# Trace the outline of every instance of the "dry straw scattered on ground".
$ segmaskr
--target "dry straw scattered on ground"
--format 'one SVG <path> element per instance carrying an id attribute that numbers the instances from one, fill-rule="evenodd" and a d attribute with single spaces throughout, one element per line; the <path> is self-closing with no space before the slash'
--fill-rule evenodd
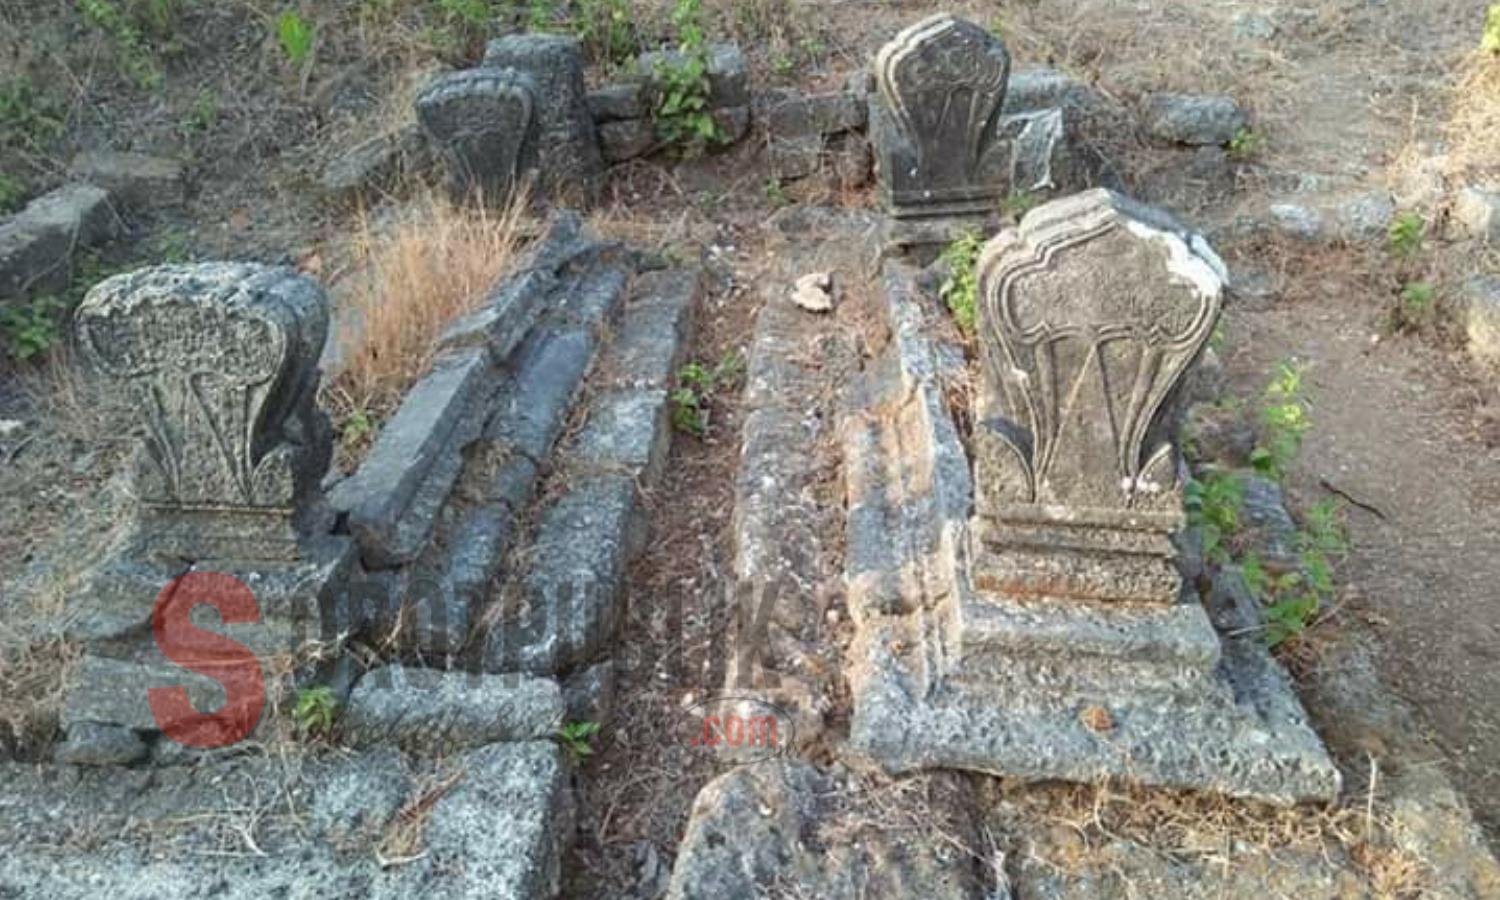
<path id="1" fill-rule="evenodd" d="M 392 219 L 380 220 L 362 212 L 355 223 L 352 253 L 356 273 L 341 311 L 340 366 L 327 385 L 325 402 L 344 431 L 346 448 L 357 451 L 359 443 L 372 435 L 377 422 L 395 409 L 404 393 L 430 366 L 436 350 L 435 341 L 445 326 L 481 305 L 494 285 L 509 270 L 521 240 L 527 203 L 519 196 L 498 209 L 481 204 L 466 208 L 428 194 Z"/>

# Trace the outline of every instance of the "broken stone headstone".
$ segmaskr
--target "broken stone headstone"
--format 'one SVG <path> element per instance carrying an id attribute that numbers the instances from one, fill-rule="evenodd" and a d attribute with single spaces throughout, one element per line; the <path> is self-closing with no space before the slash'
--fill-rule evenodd
<path id="1" fill-rule="evenodd" d="M 537 170 L 537 188 L 545 196 L 562 203 L 589 205 L 596 200 L 603 186 L 604 167 L 594 121 L 587 104 L 582 47 L 576 39 L 564 35 L 514 34 L 489 42 L 483 64 L 485 69 L 513 69 L 529 78 L 534 87 L 536 128 L 536 141 L 522 152 L 523 167 Z"/>
<path id="2" fill-rule="evenodd" d="M 491 201 L 504 201 L 519 184 L 537 138 L 534 126 L 538 90 L 530 76 L 510 69 L 476 69 L 440 75 L 417 97 L 417 117 L 447 166 L 450 191 L 463 199 L 475 193 Z"/>
<path id="3" fill-rule="evenodd" d="M 994 210 L 1007 194 L 1005 166 L 1009 159 L 997 132 L 1010 64 L 1004 45 L 979 26 L 943 13 L 907 28 L 877 54 L 875 69 L 878 95 L 871 100 L 871 133 L 886 202 L 895 216 L 949 215 Z"/>
<path id="4" fill-rule="evenodd" d="M 132 473 L 141 531 L 154 552 L 183 558 L 285 559 L 298 557 L 299 514 L 307 509 L 331 458 L 331 431 L 314 403 L 319 377 L 317 362 L 328 332 L 328 302 L 319 286 L 288 269 L 237 263 L 209 263 L 149 269 L 108 279 L 90 291 L 76 313 L 77 340 L 87 360 L 131 396 L 147 433 L 134 458 Z"/>
<path id="5" fill-rule="evenodd" d="M 1182 525 L 1180 463 L 1173 441 L 1175 387 L 1205 345 L 1217 317 L 1225 271 L 1213 252 L 1158 213 L 1107 192 L 1090 192 L 1051 204 L 990 243 L 980 264 L 982 295 L 979 334 L 983 375 L 976 414 L 976 589 L 1014 595 L 1171 603 L 1180 587 L 1169 536 Z"/>

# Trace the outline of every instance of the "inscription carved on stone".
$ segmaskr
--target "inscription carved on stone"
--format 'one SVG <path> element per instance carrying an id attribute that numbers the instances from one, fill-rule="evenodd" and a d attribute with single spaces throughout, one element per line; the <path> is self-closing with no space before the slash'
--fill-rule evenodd
<path id="1" fill-rule="evenodd" d="M 328 302 L 320 287 L 290 270 L 250 264 L 210 263 L 156 268 L 111 278 L 94 288 L 77 310 L 75 325 L 81 351 L 95 369 L 124 388 L 139 411 L 146 436 L 133 461 L 133 481 L 142 527 L 153 550 L 183 559 L 296 557 L 296 516 L 316 490 L 330 460 L 330 431 L 314 403 L 319 378 L 318 361 L 328 330 Z"/>
<path id="2" fill-rule="evenodd" d="M 435 79 L 416 99 L 418 118 L 447 166 L 450 190 L 461 199 L 477 193 L 492 201 L 504 201 L 521 180 L 523 160 L 536 142 L 534 132 L 536 88 L 530 76 L 510 69 L 484 68 L 446 74 Z"/>
<path id="3" fill-rule="evenodd" d="M 981 385 L 976 402 L 976 539 L 974 579 L 977 589 L 1013 595 L 1174 602 L 1181 588 L 1169 537 L 1182 523 L 1181 464 L 1173 440 L 1176 389 L 1209 338 L 1220 308 L 1224 269 L 1210 249 L 1163 214 L 1101 189 L 1047 204 L 990 242 L 979 262 Z"/>
<path id="4" fill-rule="evenodd" d="M 1009 56 L 1001 43 L 981 27 L 943 13 L 906 28 L 877 54 L 875 65 L 879 99 L 872 103 L 871 129 L 885 200 L 897 217 L 945 215 L 994 211 L 1007 192 L 1011 159 L 1008 143 L 999 140 L 1000 115 L 1009 73 Z"/>

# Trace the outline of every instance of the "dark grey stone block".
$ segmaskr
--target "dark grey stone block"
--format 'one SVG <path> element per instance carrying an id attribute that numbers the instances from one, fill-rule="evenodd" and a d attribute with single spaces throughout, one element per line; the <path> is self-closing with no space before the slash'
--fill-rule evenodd
<path id="1" fill-rule="evenodd" d="M 542 104 L 552 99 L 528 73 L 505 68 L 491 67 L 442 74 L 436 77 L 416 98 L 416 116 L 447 167 L 449 189 L 461 201 L 478 192 L 489 202 L 503 202 L 536 163 L 538 143 L 548 139 L 541 132 Z"/>
<path id="2" fill-rule="evenodd" d="M 149 754 L 148 745 L 129 727 L 91 722 L 76 722 L 68 727 L 65 742 L 56 748 L 54 759 L 58 764 L 90 766 L 125 766 L 144 760 Z"/>
<path id="3" fill-rule="evenodd" d="M 644 273 L 633 281 L 630 299 L 623 310 L 619 327 L 601 357 L 600 374 L 606 386 L 656 389 L 671 387 L 682 351 L 690 337 L 694 306 L 702 295 L 702 275 L 699 269 L 671 269 Z"/>
<path id="4" fill-rule="evenodd" d="M 75 251 L 108 240 L 120 232 L 120 224 L 107 190 L 88 184 L 68 184 L 32 201 L 21 212 L 0 221 L 0 298 L 14 297 L 30 291 L 56 290 L 66 285 L 71 277 L 69 263 Z"/>
<path id="5" fill-rule="evenodd" d="M 495 623 L 485 640 L 484 667 L 488 671 L 564 672 L 590 659 L 610 641 L 619 619 L 620 593 L 626 563 L 642 547 L 644 524 L 632 476 L 609 474 L 574 479 L 568 491 L 542 512 L 533 546 L 533 567 L 522 580 L 528 611 L 524 618 Z"/>
<path id="6" fill-rule="evenodd" d="M 659 482 L 670 445 L 667 393 L 664 389 L 652 390 L 618 390 L 595 394 L 590 401 L 588 419 L 573 441 L 568 453 L 568 459 L 589 468 L 624 472 L 638 478 L 647 489 Z"/>
<path id="7" fill-rule="evenodd" d="M 176 160 L 144 154 L 104 150 L 85 152 L 74 159 L 70 168 L 70 176 L 105 189 L 116 200 L 127 207 L 138 208 L 181 206 L 187 198 L 187 181 L 183 165 Z"/>
<path id="8" fill-rule="evenodd" d="M 643 82 L 624 82 L 604 86 L 589 93 L 586 100 L 590 113 L 598 123 L 644 119 L 652 114 Z"/>
<path id="9" fill-rule="evenodd" d="M 650 118 L 640 118 L 601 123 L 599 133 L 602 152 L 605 160 L 612 163 L 625 161 L 639 157 L 651 151 L 657 144 L 655 123 Z"/>
<path id="10" fill-rule="evenodd" d="M 504 444 L 539 464 L 547 459 L 561 431 L 574 395 L 588 369 L 596 341 L 587 331 L 537 332 L 523 344 L 512 363 L 514 368 L 502 385 L 495 403 L 495 411 L 485 427 L 484 438 Z"/>
<path id="11" fill-rule="evenodd" d="M 845 90 L 822 94 L 790 97 L 768 105 L 765 112 L 765 126 L 771 139 L 831 135 L 862 129 L 866 126 L 868 108 L 863 98 Z"/>
<path id="12" fill-rule="evenodd" d="M 486 68 L 510 68 L 527 74 L 535 84 L 537 136 L 534 148 L 527 151 L 524 167 L 538 170 L 538 189 L 556 201 L 589 205 L 596 201 L 603 186 L 604 168 L 594 122 L 587 105 L 582 47 L 576 39 L 564 35 L 511 34 L 488 43 L 483 64 Z"/>
<path id="13" fill-rule="evenodd" d="M 564 710 L 561 689 L 555 680 L 512 674 L 487 675 L 394 665 L 369 671 L 355 687 L 340 726 L 341 737 L 355 745 L 390 744 L 444 754 L 459 749 L 493 743 L 546 739 L 563 720 Z"/>
<path id="14" fill-rule="evenodd" d="M 1223 145 L 1233 139 L 1236 133 L 1247 126 L 1248 120 L 1242 108 L 1232 97 L 1192 95 L 1171 93 L 1156 93 L 1145 97 L 1143 112 L 1143 126 L 1148 134 L 1163 141 L 1192 145 Z"/>
<path id="15" fill-rule="evenodd" d="M 338 484 L 330 494 L 330 502 L 338 509 L 348 510 L 349 527 L 359 543 L 364 563 L 371 568 L 391 567 L 414 559 L 430 536 L 435 515 L 441 507 L 461 469 L 460 421 L 472 413 L 490 383 L 488 354 L 480 348 L 447 353 L 407 395 L 397 413 L 382 430 L 367 459 L 355 475 Z"/>

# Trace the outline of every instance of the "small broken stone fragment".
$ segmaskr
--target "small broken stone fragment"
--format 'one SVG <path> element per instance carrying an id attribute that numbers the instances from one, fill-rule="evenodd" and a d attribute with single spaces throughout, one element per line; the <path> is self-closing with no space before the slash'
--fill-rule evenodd
<path id="1" fill-rule="evenodd" d="M 1109 711 L 1102 706 L 1094 705 L 1085 708 L 1080 714 L 1080 721 L 1091 731 L 1098 733 L 1106 733 L 1114 729 L 1114 721 Z"/>
<path id="2" fill-rule="evenodd" d="M 792 301 L 800 307 L 811 312 L 822 313 L 831 311 L 833 307 L 832 280 L 831 273 L 823 272 L 805 275 L 798 279 L 792 294 Z"/>

